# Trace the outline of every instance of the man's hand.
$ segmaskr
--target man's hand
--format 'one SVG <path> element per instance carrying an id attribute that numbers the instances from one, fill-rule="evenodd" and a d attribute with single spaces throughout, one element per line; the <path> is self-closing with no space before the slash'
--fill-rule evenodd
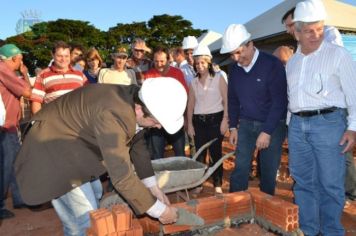
<path id="1" fill-rule="evenodd" d="M 234 145 L 236 145 L 238 140 L 238 138 L 237 129 L 234 129 L 230 130 L 229 142 Z"/>
<path id="2" fill-rule="evenodd" d="M 165 194 L 163 192 L 158 186 L 159 185 L 155 185 L 155 186 L 149 188 L 152 194 L 153 195 L 159 200 L 165 204 L 168 205 L 170 205 L 170 201 L 169 200 Z"/>
<path id="3" fill-rule="evenodd" d="M 269 147 L 270 143 L 271 136 L 268 134 L 264 132 L 261 132 L 258 137 L 256 141 L 256 147 L 258 150 L 265 149 Z"/>
<path id="4" fill-rule="evenodd" d="M 25 64 L 21 63 L 21 64 L 19 69 L 22 75 L 27 75 L 28 73 L 28 69 Z"/>
<path id="5" fill-rule="evenodd" d="M 344 133 L 344 134 L 339 144 L 341 145 L 345 145 L 343 144 L 347 143 L 345 148 L 343 149 L 342 153 L 345 153 L 352 150 L 356 142 L 356 131 L 348 130 Z"/>
<path id="6" fill-rule="evenodd" d="M 176 222 L 178 218 L 177 209 L 173 207 L 167 206 L 165 210 L 161 215 L 159 218 L 159 221 L 163 224 L 171 224 Z"/>

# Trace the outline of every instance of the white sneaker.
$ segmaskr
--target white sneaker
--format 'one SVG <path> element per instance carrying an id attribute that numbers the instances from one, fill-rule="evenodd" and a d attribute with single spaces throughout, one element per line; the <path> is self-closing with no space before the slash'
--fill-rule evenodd
<path id="1" fill-rule="evenodd" d="M 215 187 L 215 193 L 220 194 L 224 193 L 223 192 L 221 187 Z"/>

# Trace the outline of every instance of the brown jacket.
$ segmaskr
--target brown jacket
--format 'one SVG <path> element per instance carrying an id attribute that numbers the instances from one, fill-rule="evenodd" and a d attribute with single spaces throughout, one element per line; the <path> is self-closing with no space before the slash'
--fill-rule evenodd
<path id="1" fill-rule="evenodd" d="M 153 175 L 148 152 L 144 142 L 142 133 L 135 136 L 136 126 L 136 118 L 134 108 L 133 96 L 139 88 L 135 86 L 124 86 L 101 84 L 93 84 L 73 91 L 44 106 L 32 119 L 34 123 L 25 138 L 16 160 L 15 167 L 16 177 L 24 202 L 30 205 L 39 204 L 61 196 L 84 183 L 97 178 L 104 173 L 108 171 L 114 186 L 133 208 L 139 214 L 146 212 L 154 203 L 155 199 L 134 173 L 130 159 L 130 153 L 135 160 L 137 172 L 142 179 Z M 142 165 L 138 164 L 142 161 Z"/>

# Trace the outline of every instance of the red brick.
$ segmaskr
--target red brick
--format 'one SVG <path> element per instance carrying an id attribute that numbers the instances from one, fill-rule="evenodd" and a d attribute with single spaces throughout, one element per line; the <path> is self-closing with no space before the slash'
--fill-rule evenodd
<path id="1" fill-rule="evenodd" d="M 180 225 L 176 226 L 178 225 L 169 224 L 171 225 L 163 225 L 163 230 L 164 234 L 172 234 L 180 232 L 189 231 L 192 229 L 192 226 Z"/>
<path id="2" fill-rule="evenodd" d="M 122 231 L 126 231 L 132 228 L 132 212 L 126 205 L 120 204 L 116 204 L 118 205 L 113 206 L 112 211 L 113 215 L 113 219 L 116 231 L 118 232 Z"/>
<path id="3" fill-rule="evenodd" d="M 265 200 L 264 204 L 266 208 L 270 208 L 274 210 L 279 212 L 279 214 L 284 215 L 291 215 L 298 214 L 298 210 L 298 206 L 292 203 L 286 201 L 277 197 L 273 196 L 272 198 L 269 198 Z M 296 211 L 297 213 L 295 213 Z"/>
<path id="4" fill-rule="evenodd" d="M 110 212 L 106 213 L 105 214 L 105 218 L 107 226 L 107 230 L 108 234 L 116 232 L 113 216 L 114 215 Z"/>
<path id="5" fill-rule="evenodd" d="M 149 217 L 150 216 L 145 216 L 138 219 L 140 224 L 141 224 L 144 233 L 151 233 L 149 234 L 159 233 L 160 231 L 160 225 L 159 221 Z"/>
<path id="6" fill-rule="evenodd" d="M 224 218 L 224 210 L 225 204 L 224 199 L 220 198 L 218 198 L 214 196 L 215 197 L 211 197 L 203 198 L 198 199 L 198 203 L 196 206 L 196 214 L 200 216 L 204 219 L 206 224 L 209 224 L 220 220 L 221 222 Z"/>
<path id="7" fill-rule="evenodd" d="M 87 236 L 96 236 L 96 235 L 93 230 L 92 228 L 87 228 L 86 233 Z"/>
<path id="8" fill-rule="evenodd" d="M 134 232 L 134 236 L 143 236 L 143 229 L 141 225 L 137 219 L 133 219 L 132 224 L 132 229 Z"/>
<path id="9" fill-rule="evenodd" d="M 102 214 L 98 215 L 94 219 L 92 223 L 93 223 L 92 228 L 94 232 L 97 236 L 104 236 L 108 234 L 107 226 L 105 216 L 103 212 Z"/>

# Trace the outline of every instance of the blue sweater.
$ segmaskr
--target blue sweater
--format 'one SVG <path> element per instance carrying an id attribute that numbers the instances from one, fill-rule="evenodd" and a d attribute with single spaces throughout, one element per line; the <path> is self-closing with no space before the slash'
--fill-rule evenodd
<path id="1" fill-rule="evenodd" d="M 287 106 L 288 102 L 287 97 L 287 86 L 285 69 L 282 63 L 275 57 L 266 53 L 259 51 L 259 55 L 254 65 L 250 71 L 247 74 L 244 69 L 235 63 L 231 64 L 229 68 L 228 97 L 228 108 L 230 128 L 237 127 L 240 119 L 244 119 L 263 122 L 264 123 L 262 131 L 271 135 L 280 121 L 286 119 Z"/>

